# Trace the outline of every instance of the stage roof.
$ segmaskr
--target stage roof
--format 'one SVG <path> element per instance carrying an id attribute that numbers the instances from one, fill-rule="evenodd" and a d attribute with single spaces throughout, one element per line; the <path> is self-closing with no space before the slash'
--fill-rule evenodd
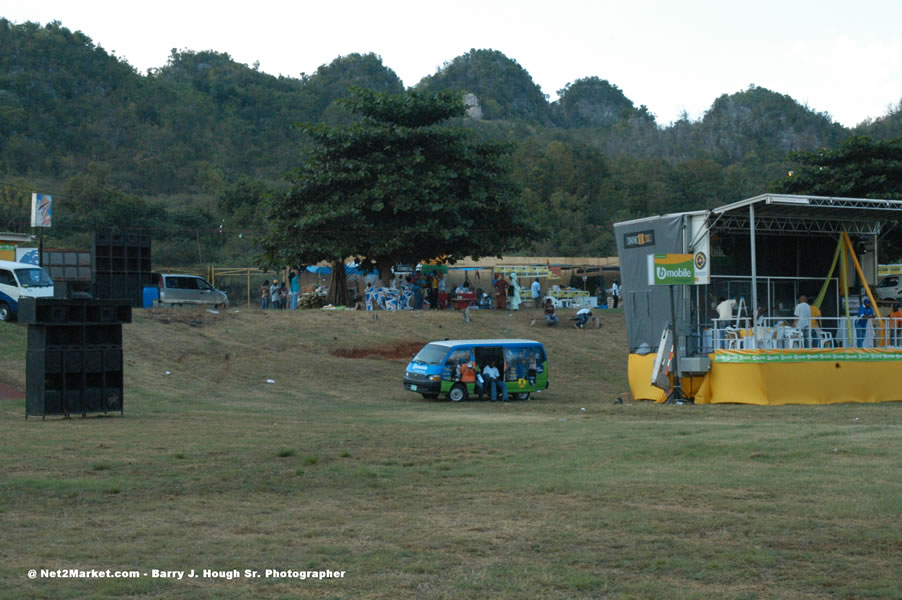
<path id="1" fill-rule="evenodd" d="M 833 234 L 845 231 L 851 234 L 868 235 L 880 235 L 893 225 L 887 222 L 902 219 L 902 200 L 766 194 L 711 209 L 709 217 L 711 231 L 749 232 L 750 206 L 754 206 L 755 228 L 756 233 L 795 235 L 816 235 Z"/>

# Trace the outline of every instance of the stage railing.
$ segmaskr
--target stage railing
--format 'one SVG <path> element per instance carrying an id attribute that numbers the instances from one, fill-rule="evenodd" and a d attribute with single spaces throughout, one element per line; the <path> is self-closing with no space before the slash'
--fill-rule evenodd
<path id="1" fill-rule="evenodd" d="M 889 317 L 864 319 L 852 317 L 817 317 L 809 328 L 803 329 L 795 326 L 795 319 L 787 317 L 779 318 L 759 318 L 757 326 L 751 325 L 750 319 L 715 320 L 710 327 L 700 327 L 692 337 L 690 352 L 699 353 L 708 353 L 718 349 L 785 349 L 816 348 L 902 348 L 902 319 Z"/>

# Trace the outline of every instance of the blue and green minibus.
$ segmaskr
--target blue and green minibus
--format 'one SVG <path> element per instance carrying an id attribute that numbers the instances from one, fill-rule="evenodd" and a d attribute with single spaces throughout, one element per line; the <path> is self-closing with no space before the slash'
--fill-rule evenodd
<path id="1" fill-rule="evenodd" d="M 471 340 L 444 340 L 427 343 L 412 359 L 405 370 L 403 385 L 406 390 L 422 394 L 423 398 L 434 399 L 442 395 L 457 403 L 473 395 L 476 390 L 476 377 L 492 360 L 497 366 L 510 397 L 526 401 L 532 393 L 547 389 L 549 385 L 548 358 L 543 344 L 534 340 L 520 339 L 475 339 Z"/>

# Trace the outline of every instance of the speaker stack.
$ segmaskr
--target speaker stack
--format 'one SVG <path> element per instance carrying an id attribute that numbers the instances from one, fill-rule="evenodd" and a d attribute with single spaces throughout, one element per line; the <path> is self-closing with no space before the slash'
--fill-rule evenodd
<path id="1" fill-rule="evenodd" d="M 132 307 L 143 307 L 143 287 L 152 285 L 151 264 L 151 239 L 149 235 L 128 233 L 114 233 L 110 231 L 97 231 L 94 236 L 93 250 L 95 265 L 95 274 L 94 297 L 106 299 L 127 299 Z"/>
<path id="2" fill-rule="evenodd" d="M 125 300 L 34 298 L 23 298 L 20 302 L 19 320 L 28 326 L 26 368 L 26 416 L 69 415 L 123 411 L 123 371 L 122 324 L 131 322 L 131 303 Z"/>

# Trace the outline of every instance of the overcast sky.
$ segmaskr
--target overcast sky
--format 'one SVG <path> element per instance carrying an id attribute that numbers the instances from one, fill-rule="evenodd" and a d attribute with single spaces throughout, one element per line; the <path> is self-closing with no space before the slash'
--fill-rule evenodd
<path id="1" fill-rule="evenodd" d="M 239 62 L 250 65 L 257 61 L 264 72 L 296 77 L 302 72 L 309 74 L 342 54 L 374 52 L 409 86 L 471 48 L 497 49 L 523 66 L 552 101 L 568 82 L 595 75 L 616 85 L 637 105 L 646 105 L 662 126 L 676 120 L 684 110 L 692 120 L 699 120 L 717 97 L 746 89 L 752 84 L 785 94 L 849 127 L 884 115 L 902 99 L 902 0 L 763 0 L 740 2 L 728 0 L 542 0 L 477 1 L 381 0 L 249 0 L 157 0 L 149 3 L 130 0 L 0 0 L 0 15 L 15 23 L 60 21 L 66 28 L 82 31 L 98 45 L 124 59 L 141 72 L 164 65 L 172 48 L 226 52 Z"/>

